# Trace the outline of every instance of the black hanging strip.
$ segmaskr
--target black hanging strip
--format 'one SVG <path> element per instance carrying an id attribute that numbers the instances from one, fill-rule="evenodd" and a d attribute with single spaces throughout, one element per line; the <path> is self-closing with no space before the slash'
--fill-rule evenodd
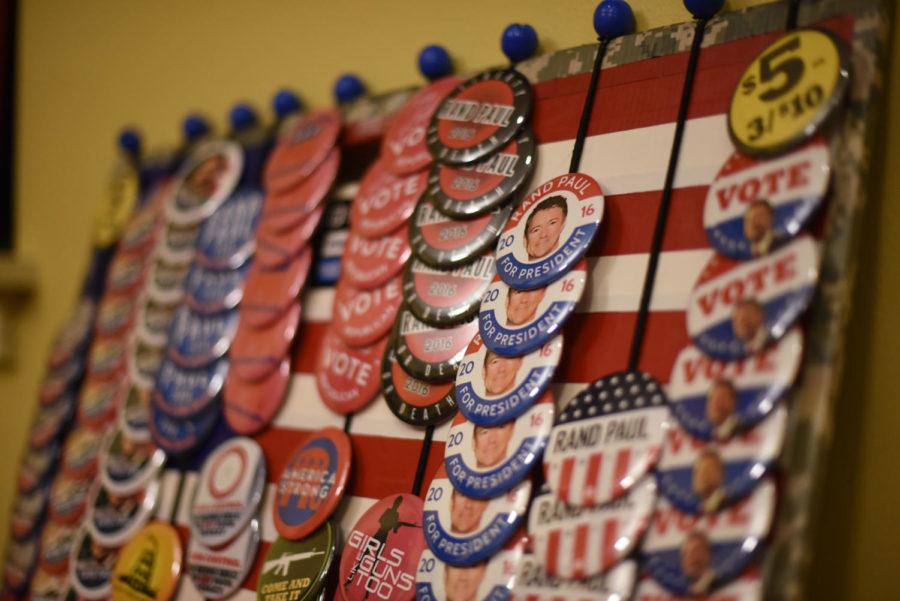
<path id="1" fill-rule="evenodd" d="M 786 25 L 786 29 L 789 31 L 796 29 L 800 2 L 802 0 L 789 0 L 788 7 L 788 13 Z"/>
<path id="2" fill-rule="evenodd" d="M 426 427 L 415 474 L 412 489 L 412 494 L 416 495 L 420 495 L 425 473 L 429 453 L 433 437 L 435 426 L 431 425 Z"/>
<path id="3" fill-rule="evenodd" d="M 656 274 L 667 220 L 687 117 L 694 80 L 705 29 L 708 19 L 704 18 L 697 20 L 682 91 L 677 117 L 670 156 L 651 244 L 649 260 L 641 295 L 637 318 L 632 338 L 627 370 L 632 371 L 637 369 L 643 343 Z"/>
<path id="4" fill-rule="evenodd" d="M 349 436 L 352 423 L 353 416 L 353 412 L 351 412 L 346 414 L 344 422 L 343 431 Z"/>
<path id="5" fill-rule="evenodd" d="M 579 171 L 583 149 L 587 133 L 599 79 L 602 63 L 606 53 L 609 42 L 609 38 L 602 38 L 600 41 L 594 63 L 588 88 L 570 161 L 569 172 L 574 173 Z"/>

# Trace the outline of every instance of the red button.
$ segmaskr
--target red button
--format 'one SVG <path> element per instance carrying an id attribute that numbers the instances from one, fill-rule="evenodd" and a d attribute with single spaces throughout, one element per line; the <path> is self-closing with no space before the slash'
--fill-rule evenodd
<path id="1" fill-rule="evenodd" d="M 271 233 L 279 233 L 299 226 L 305 217 L 322 204 L 335 181 L 340 163 L 340 149 L 334 148 L 311 176 L 296 186 L 280 192 L 270 192 L 265 198 L 259 224 L 258 235 L 264 232 Z"/>
<path id="2" fill-rule="evenodd" d="M 351 205 L 350 223 L 351 231 L 365 237 L 378 237 L 394 231 L 407 221 L 414 209 L 417 201 L 426 188 L 428 173 L 424 171 L 401 177 L 396 176 L 386 168 L 383 159 L 372 164 L 363 177 L 357 194 Z"/>
<path id="3" fill-rule="evenodd" d="M 296 303 L 308 275 L 312 257 L 312 249 L 308 246 L 301 250 L 299 255 L 279 269 L 265 269 L 257 262 L 251 267 L 245 284 L 244 295 L 240 306 L 241 322 L 257 328 L 269 326 L 286 312 L 291 303 Z"/>
<path id="4" fill-rule="evenodd" d="M 329 328 L 320 348 L 316 365 L 316 383 L 319 394 L 326 406 L 338 413 L 345 414 L 361 410 L 377 395 L 380 389 L 380 362 L 388 338 L 386 337 L 368 346 L 352 348 L 344 343 L 333 328 Z"/>
<path id="5" fill-rule="evenodd" d="M 355 289 L 344 279 L 339 280 L 335 295 L 332 323 L 335 330 L 347 344 L 353 347 L 369 345 L 382 338 L 390 331 L 402 302 L 402 276 L 397 276 L 378 288 L 364 291 Z"/>
<path id="6" fill-rule="evenodd" d="M 340 111 L 335 107 L 316 111 L 298 118 L 282 129 L 278 137 L 278 141 L 267 162 L 264 174 L 265 189 L 270 192 L 282 191 L 298 184 L 313 173 L 336 144 L 341 125 Z"/>
<path id="7" fill-rule="evenodd" d="M 300 320 L 301 308 L 299 304 L 293 304 L 277 321 L 263 328 L 256 328 L 245 321 L 242 316 L 230 350 L 230 368 L 228 380 L 236 378 L 248 381 L 257 381 L 266 377 L 287 357 L 290 346 L 296 335 Z"/>
<path id="8" fill-rule="evenodd" d="M 341 267 L 341 277 L 354 287 L 367 290 L 380 286 L 399 273 L 411 255 L 406 227 L 400 227 L 390 235 L 374 239 L 367 239 L 353 232 L 348 235 Z"/>
<path id="9" fill-rule="evenodd" d="M 256 262 L 263 268 L 274 269 L 282 267 L 298 255 L 311 238 L 319 224 L 325 208 L 321 205 L 304 218 L 299 226 L 282 232 L 260 231 L 257 235 L 257 244 L 255 258 Z"/>
<path id="10" fill-rule="evenodd" d="M 276 369 L 263 379 L 255 382 L 246 381 L 239 378 L 229 377 L 226 381 L 224 392 L 224 414 L 227 422 L 235 432 L 245 435 L 253 435 L 267 427 L 282 406 L 290 379 L 290 359 L 285 357 Z"/>

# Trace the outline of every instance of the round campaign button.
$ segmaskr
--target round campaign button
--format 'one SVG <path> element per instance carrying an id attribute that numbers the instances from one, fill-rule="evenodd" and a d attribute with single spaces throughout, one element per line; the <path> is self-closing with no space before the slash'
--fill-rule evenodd
<path id="1" fill-rule="evenodd" d="M 770 416 L 752 429 L 723 442 L 708 442 L 694 439 L 679 427 L 674 427 L 669 430 L 662 456 L 657 467 L 657 476 L 661 493 L 678 509 L 691 514 L 716 512 L 721 508 L 732 504 L 749 494 L 764 476 L 769 472 L 781 453 L 787 424 L 787 408 L 781 404 Z"/>
<path id="2" fill-rule="evenodd" d="M 56 464 L 60 454 L 60 444 L 58 440 L 52 440 L 46 444 L 36 448 L 28 446 L 17 473 L 17 483 L 19 491 L 29 494 L 39 486 L 46 483 L 55 470 Z"/>
<path id="3" fill-rule="evenodd" d="M 347 238 L 341 268 L 341 278 L 355 288 L 368 290 L 380 286 L 401 272 L 411 254 L 406 228 L 401 227 L 392 233 L 375 239 L 364 238 L 352 231 Z"/>
<path id="4" fill-rule="evenodd" d="M 327 427 L 310 434 L 290 457 L 278 481 L 273 504 L 273 520 L 280 535 L 292 540 L 302 539 L 320 527 L 333 513 L 343 497 L 350 471 L 352 454 L 349 436 L 340 429 L 333 427 Z"/>
<path id="5" fill-rule="evenodd" d="M 262 203 L 262 194 L 258 190 L 251 188 L 238 190 L 207 219 L 200 228 L 196 244 L 195 264 L 211 269 L 234 269 L 244 264 L 253 254 L 255 247 L 255 234 L 258 217 Z"/>
<path id="6" fill-rule="evenodd" d="M 755 425 L 775 409 L 781 399 L 792 386 L 799 370 L 803 346 L 803 334 L 799 328 L 793 328 L 784 338 L 755 355 L 745 359 L 733 361 L 722 361 L 711 359 L 695 346 L 688 346 L 681 351 L 675 361 L 667 389 L 672 412 L 686 432 L 695 437 L 705 440 L 717 439 L 724 440 Z"/>
<path id="7" fill-rule="evenodd" d="M 245 263 L 239 267 L 232 269 L 207 269 L 196 262 L 189 272 L 185 281 L 185 289 L 187 293 L 186 301 L 189 307 L 195 312 L 205 314 L 215 313 L 232 309 L 240 303 L 244 293 L 244 283 L 251 264 Z"/>
<path id="8" fill-rule="evenodd" d="M 53 405 L 40 407 L 29 433 L 29 443 L 32 448 L 38 448 L 48 444 L 58 439 L 64 428 L 71 419 L 75 412 L 76 398 L 74 392 L 67 392 L 57 399 Z M 80 404 L 84 403 L 84 393 Z"/>
<path id="9" fill-rule="evenodd" d="M 55 369 L 67 362 L 86 346 L 94 320 L 96 308 L 95 301 L 83 296 L 78 302 L 65 321 L 56 332 L 52 343 L 47 362 L 50 369 Z"/>
<path id="10" fill-rule="evenodd" d="M 324 213 L 324 207 L 320 206 L 306 216 L 298 226 L 281 232 L 277 232 L 266 230 L 260 230 L 257 235 L 255 261 L 262 269 L 280 269 L 296 258 L 303 250 L 312 237 L 319 225 Z"/>
<path id="11" fill-rule="evenodd" d="M 186 270 L 188 265 L 192 262 L 195 254 L 195 246 L 198 234 L 198 225 L 181 226 L 168 222 L 157 244 L 155 252 L 157 262 L 163 261 L 172 268 L 179 268 Z"/>
<path id="12" fill-rule="evenodd" d="M 179 365 L 186 368 L 197 368 L 208 364 L 222 357 L 231 345 L 238 324 L 238 312 L 233 310 L 211 315 L 204 315 L 193 312 L 187 305 L 182 305 L 176 312 L 172 323 L 167 350 L 168 356 Z"/>
<path id="13" fill-rule="evenodd" d="M 223 442 L 205 460 L 192 498 L 189 518 L 193 537 L 206 547 L 219 547 L 234 539 L 247 525 L 256 513 L 266 485 L 266 466 L 262 449 L 255 440 L 244 437 L 236 437 Z"/>
<path id="14" fill-rule="evenodd" d="M 77 527 L 48 522 L 44 527 L 41 537 L 40 548 L 40 564 L 43 569 L 54 574 L 66 572 Z"/>
<path id="15" fill-rule="evenodd" d="M 260 535 L 259 519 L 253 518 L 233 542 L 221 548 L 211 549 L 201 544 L 196 537 L 190 537 L 187 558 L 189 574 L 194 586 L 202 595 L 204 599 L 223 599 L 232 595 L 240 588 L 254 563 L 259 545 Z"/>
<path id="16" fill-rule="evenodd" d="M 299 541 L 292 541 L 279 537 L 271 544 L 261 567 L 257 582 L 257 601 L 278 601 L 287 598 L 297 601 L 311 601 L 317 598 L 333 563 L 337 552 L 337 534 L 332 522 L 327 522 L 313 534 Z"/>
<path id="17" fill-rule="evenodd" d="M 126 393 L 120 398 L 121 402 L 118 414 L 118 425 L 134 442 L 144 442 L 151 439 L 149 427 L 151 395 L 154 389 L 145 389 L 132 383 L 124 383 Z"/>
<path id="18" fill-rule="evenodd" d="M 823 138 L 816 138 L 808 144 L 783 156 L 766 160 L 757 160 L 740 153 L 734 153 L 722 168 L 708 191 L 704 207 L 704 228 L 712 246 L 720 253 L 728 257 L 742 260 L 764 255 L 797 235 L 813 216 L 827 194 L 831 172 L 829 147 Z"/>
<path id="19" fill-rule="evenodd" d="M 96 472 L 99 455 L 104 442 L 104 430 L 82 426 L 78 426 L 68 434 L 62 453 L 62 472 L 74 479 L 92 478 Z"/>
<path id="20" fill-rule="evenodd" d="M 42 406 L 47 406 L 52 405 L 66 392 L 74 389 L 78 379 L 84 374 L 84 362 L 82 357 L 78 356 L 73 358 L 69 361 L 53 369 L 46 374 L 39 390 L 39 399 Z"/>
<path id="21" fill-rule="evenodd" d="M 105 338 L 95 338 L 91 346 L 88 361 L 88 370 L 91 378 L 111 378 L 117 375 L 123 366 L 125 361 L 127 339 L 122 336 Z"/>
<path id="22" fill-rule="evenodd" d="M 197 414 L 209 405 L 222 389 L 229 366 L 228 358 L 222 358 L 206 366 L 195 369 L 184 369 L 169 359 L 163 360 L 157 375 L 153 401 L 160 410 L 172 417 L 185 417 Z"/>
<path id="23" fill-rule="evenodd" d="M 158 258 L 153 263 L 150 269 L 146 291 L 147 298 L 161 305 L 174 306 L 181 302 L 184 296 L 184 284 L 190 265 L 190 261 L 183 264 L 171 263 L 164 259 Z"/>
<path id="24" fill-rule="evenodd" d="M 728 127 L 731 138 L 738 150 L 752 156 L 774 156 L 786 151 L 815 135 L 839 106 L 847 92 L 850 73 L 849 59 L 842 42 L 830 32 L 820 29 L 799 29 L 788 33 L 768 46 L 749 65 L 741 76 L 730 102 L 728 113 Z"/>
<path id="25" fill-rule="evenodd" d="M 182 418 L 173 418 L 158 409 L 154 402 L 151 406 L 149 421 L 149 428 L 153 441 L 168 454 L 177 455 L 193 450 L 205 440 L 217 422 L 220 412 L 219 402 L 214 402 L 206 409 L 193 416 Z"/>
<path id="26" fill-rule="evenodd" d="M 93 479 L 73 479 L 63 474 L 57 474 L 49 493 L 49 514 L 53 522 L 61 524 L 74 524 L 79 522 L 87 509 L 87 504 L 93 490 Z"/>
<path id="27" fill-rule="evenodd" d="M 281 128 L 275 145 L 266 163 L 263 178 L 265 187 L 268 193 L 284 191 L 296 186 L 315 173 L 336 146 L 341 126 L 341 114 L 338 108 L 326 108 L 298 116 L 287 123 Z"/>
<path id="28" fill-rule="evenodd" d="M 415 598 L 415 574 L 420 555 L 426 546 L 423 537 L 423 502 L 415 495 L 398 493 L 390 495 L 373 504 L 358 520 L 350 531 L 341 556 L 339 575 L 339 586 L 345 601 L 363 601 L 369 598 L 372 591 L 380 599 L 387 601 L 410 601 Z"/>
<path id="29" fill-rule="evenodd" d="M 268 191 L 262 209 L 258 230 L 279 233 L 300 226 L 304 219 L 324 202 L 336 178 L 340 164 L 341 155 L 339 147 L 335 147 L 330 152 L 322 164 L 315 170 L 311 176 L 299 184 L 282 192 Z"/>
<path id="30" fill-rule="evenodd" d="M 332 327 L 348 346 L 355 347 L 368 346 L 385 337 L 391 329 L 403 301 L 401 276 L 397 276 L 380 287 L 370 290 L 359 290 L 348 284 L 344 278 L 339 281 L 335 292 Z"/>
<path id="31" fill-rule="evenodd" d="M 427 167 L 433 160 L 425 141 L 427 129 L 435 111 L 442 101 L 463 79 L 450 75 L 433 82 L 416 92 L 398 112 L 394 115 L 382 141 L 380 156 L 389 170 L 398 175 L 403 175 L 419 171 Z"/>
<path id="32" fill-rule="evenodd" d="M 516 138 L 494 153 L 471 165 L 457 166 L 435 163 L 429 173 L 427 197 L 439 211 L 450 217 L 463 220 L 482 215 L 506 203 L 522 189 L 534 171 L 536 164 L 535 140 L 531 132 L 525 127 Z"/>
<path id="33" fill-rule="evenodd" d="M 504 282 L 517 289 L 532 289 L 545 286 L 566 275 L 585 254 L 599 227 L 604 211 L 604 198 L 599 184 L 590 176 L 580 173 L 569 173 L 555 178 L 539 186 L 516 207 L 499 239 L 497 247 L 497 271 Z"/>
<path id="34" fill-rule="evenodd" d="M 404 298 L 409 309 L 419 320 L 434 326 L 448 326 L 467 321 L 477 313 L 482 297 L 496 274 L 493 254 L 489 253 L 468 264 L 449 271 L 433 268 L 416 259 L 408 263 L 404 271 Z"/>
<path id="35" fill-rule="evenodd" d="M 587 280 L 587 262 L 583 259 L 563 278 L 549 285 L 529 290 L 522 290 L 511 287 L 496 276 L 483 297 L 479 313 L 479 332 L 486 346 L 499 355 L 513 357 L 525 355 L 542 347 L 556 335 L 574 311 L 583 294 Z"/>
<path id="36" fill-rule="evenodd" d="M 417 202 L 426 188 L 427 172 L 423 171 L 403 176 L 398 176 L 389 171 L 383 159 L 372 164 L 361 179 L 359 189 L 351 205 L 350 214 L 350 226 L 353 233 L 366 238 L 376 238 L 398 230 L 411 216 Z"/>
<path id="37" fill-rule="evenodd" d="M 544 455 L 544 468 L 547 484 L 560 500 L 577 507 L 597 506 L 620 497 L 634 486 L 657 463 L 668 427 L 669 411 L 665 393 L 661 385 L 649 374 L 631 371 L 614 373 L 597 380 L 581 391 L 566 404 L 550 434 L 550 442 Z"/>
<path id="38" fill-rule="evenodd" d="M 764 598 L 763 593 L 762 571 L 755 566 L 751 566 L 731 582 L 717 588 L 711 597 L 733 601 L 760 601 Z M 672 593 L 652 579 L 649 575 L 643 575 L 638 583 L 634 598 L 640 600 L 677 601 L 685 598 L 681 595 L 677 595 Z"/>
<path id="39" fill-rule="evenodd" d="M 451 383 L 433 384 L 414 378 L 403 369 L 398 361 L 392 344 L 387 343 L 381 364 L 381 373 L 382 391 L 388 407 L 397 418 L 406 423 L 417 426 L 435 425 L 444 422 L 456 413 L 456 404 Z"/>
<path id="40" fill-rule="evenodd" d="M 461 413 L 468 421 L 481 426 L 495 426 L 514 419 L 530 408 L 549 387 L 562 352 L 563 338 L 561 333 L 538 349 L 526 355 L 517 357 L 503 357 L 489 350 L 484 344 L 480 335 L 476 335 L 468 347 L 458 369 L 455 384 L 455 396 Z"/>
<path id="41" fill-rule="evenodd" d="M 30 588 L 28 592 L 30 601 L 76 601 L 76 594 L 69 580 L 67 562 L 66 560 L 66 569 L 61 573 L 54 573 L 41 566 L 35 572 L 30 583 Z"/>
<path id="42" fill-rule="evenodd" d="M 262 379 L 257 381 L 246 381 L 231 374 L 226 380 L 224 391 L 224 415 L 229 425 L 235 432 L 246 435 L 254 435 L 270 424 L 283 405 L 290 380 L 291 363 L 289 357 L 285 357 L 278 366 Z"/>
<path id="43" fill-rule="evenodd" d="M 132 324 L 135 313 L 135 296 L 128 294 L 123 295 L 117 294 L 106 294 L 99 305 L 96 320 L 96 331 L 99 336 L 114 336 L 121 333 Z"/>
<path id="44" fill-rule="evenodd" d="M 107 273 L 106 287 L 110 293 L 125 296 L 130 295 L 142 283 L 147 272 L 147 263 L 145 257 L 139 255 L 116 253 L 110 263 Z"/>
<path id="45" fill-rule="evenodd" d="M 442 464 L 437 470 L 426 492 L 423 525 L 427 544 L 436 557 L 450 565 L 465 566 L 477 564 L 490 558 L 505 545 L 518 529 L 527 509 L 531 490 L 531 481 L 527 478 L 505 493 L 490 499 L 477 499 L 467 496 L 452 485 Z"/>
<path id="46" fill-rule="evenodd" d="M 132 439 L 120 429 L 108 437 L 100 458 L 100 481 L 109 493 L 121 496 L 133 494 L 146 486 L 157 476 L 165 461 L 165 453 L 150 441 L 139 442 Z"/>
<path id="47" fill-rule="evenodd" d="M 439 559 L 427 548 L 423 551 L 419 561 L 416 577 L 416 601 L 470 600 L 475 601 L 504 601 L 509 599 L 527 540 L 525 536 L 514 537 L 503 548 L 487 561 L 470 566 L 454 566 L 446 564 Z"/>
<path id="48" fill-rule="evenodd" d="M 555 405 L 553 395 L 548 392 L 543 395 L 530 409 L 514 420 L 493 426 L 478 426 L 466 420 L 463 414 L 458 414 L 454 420 L 447 438 L 445 449 L 444 465 L 450 481 L 457 490 L 472 498 L 487 499 L 495 497 L 511 489 L 528 476 L 534 466 L 539 462 L 553 424 Z"/>
<path id="49" fill-rule="evenodd" d="M 289 350 L 299 328 L 301 309 L 299 303 L 295 303 L 276 321 L 270 325 L 257 328 L 243 320 L 243 312 L 230 352 L 231 368 L 230 377 L 252 382 L 263 379 L 274 371 L 289 354 Z"/>
<path id="50" fill-rule="evenodd" d="M 136 335 L 131 337 L 129 344 L 129 351 L 126 358 L 127 362 L 127 374 L 131 381 L 146 389 L 153 388 L 156 376 L 159 371 L 165 357 L 165 348 L 147 343 Z"/>
<path id="51" fill-rule="evenodd" d="M 441 163 L 458 165 L 471 163 L 488 155 L 507 144 L 520 130 L 530 115 L 532 107 L 532 90 L 527 78 L 514 69 L 493 69 L 478 74 L 457 86 L 443 101 L 435 112 L 428 129 L 426 139 L 427 146 L 433 157 Z"/>
<path id="52" fill-rule="evenodd" d="M 12 516 L 10 520 L 10 531 L 14 539 L 21 541 L 35 533 L 43 519 L 48 503 L 49 489 L 45 486 L 36 489 L 30 493 L 19 492 L 16 496 L 12 511 Z"/>
<path id="53" fill-rule="evenodd" d="M 195 146 L 180 168 L 176 181 L 175 189 L 166 207 L 166 217 L 169 222 L 181 226 L 195 226 L 214 213 L 235 188 L 243 168 L 244 159 L 242 147 L 237 142 L 221 140 L 212 140 Z"/>
<path id="54" fill-rule="evenodd" d="M 388 341 L 387 337 L 368 346 L 354 348 L 346 345 L 337 334 L 334 328 L 329 328 L 318 351 L 315 371 L 317 389 L 322 400 L 331 410 L 341 414 L 347 414 L 361 410 L 373 400 L 380 390 L 380 367 L 381 359 Z"/>
<path id="55" fill-rule="evenodd" d="M 717 255 L 712 256 L 697 281 L 691 294 L 686 319 L 688 332 L 697 347 L 712 357 L 724 360 L 736 360 L 761 351 L 768 343 L 780 339 L 805 311 L 813 296 L 819 276 L 819 253 L 816 243 L 808 236 L 802 236 L 767 256 L 744 262 L 739 262 Z"/>
<path id="56" fill-rule="evenodd" d="M 297 303 L 303 286 L 307 278 L 312 260 L 312 249 L 308 245 L 298 255 L 283 266 L 275 269 L 264 269 L 256 263 L 251 267 L 246 280 L 241 308 L 240 324 L 260 328 L 270 326 L 286 313 L 292 303 Z"/>
<path id="57" fill-rule="evenodd" d="M 159 183 L 155 184 L 148 200 L 144 205 L 133 213 L 120 238 L 117 251 L 121 253 L 138 254 L 142 255 L 152 249 L 159 231 L 162 222 L 161 217 L 161 210 L 165 201 L 171 193 L 171 187 L 172 183 L 170 178 L 163 178 Z"/>
<path id="58" fill-rule="evenodd" d="M 642 538 L 651 518 L 657 499 L 656 480 L 651 476 L 646 476 L 621 499 L 598 506 L 585 508 L 572 508 L 547 489 L 534 498 L 529 515 L 528 530 L 533 542 L 535 555 L 548 575 L 561 578 L 582 580 L 607 571 L 630 555 Z"/>
<path id="59" fill-rule="evenodd" d="M 147 295 L 139 306 L 134 335 L 143 344 L 161 348 L 165 347 L 168 341 L 168 335 L 176 308 L 177 304 L 170 305 L 159 303 Z"/>
<path id="60" fill-rule="evenodd" d="M 468 345 L 477 333 L 477 322 L 473 319 L 458 325 L 445 328 L 437 328 L 423 323 L 412 314 L 405 306 L 398 315 L 392 342 L 397 360 L 408 374 L 428 382 L 447 382 L 453 380 L 458 366 Z"/>
<path id="61" fill-rule="evenodd" d="M 466 264 L 483 255 L 488 249 L 492 248 L 511 211 L 511 207 L 501 207 L 479 217 L 457 220 L 448 217 L 436 210 L 426 195 L 418 203 L 408 227 L 408 237 L 415 257 L 434 268 L 447 269 Z"/>
<path id="62" fill-rule="evenodd" d="M 82 598 L 97 601 L 110 597 L 112 571 L 117 558 L 118 550 L 104 545 L 93 537 L 86 526 L 82 526 L 76 534 L 72 547 L 72 552 L 69 562 L 69 570 L 70 580 L 77 594 Z"/>
<path id="63" fill-rule="evenodd" d="M 617 564 L 605 573 L 581 580 L 564 579 L 547 574 L 537 557 L 527 554 L 521 558 L 512 596 L 512 601 L 580 601 L 589 599 L 593 601 L 620 601 L 631 599 L 638 573 L 638 563 L 633 560 L 626 560 Z M 637 596 L 642 601 L 647 601 L 651 598 L 663 601 L 664 597 L 652 597 L 648 598 Z"/>
<path id="64" fill-rule="evenodd" d="M 174 596 L 181 573 L 182 565 L 182 544 L 177 530 L 170 523 L 154 522 L 145 526 L 120 549 L 113 571 L 111 601 L 168 601 Z"/>
<path id="65" fill-rule="evenodd" d="M 748 565 L 760 550 L 771 528 L 776 500 L 775 484 L 770 480 L 764 480 L 753 493 L 738 504 L 715 514 L 692 516 L 681 513 L 664 498 L 659 499 L 655 513 L 642 546 L 643 566 L 658 583 L 677 595 L 700 595 L 722 586 L 735 579 Z"/>
<path id="66" fill-rule="evenodd" d="M 89 503 L 86 523 L 94 539 L 103 546 L 117 547 L 129 540 L 146 524 L 155 509 L 159 494 L 160 481 L 156 479 L 150 481 L 147 487 L 129 495 L 120 496 L 107 491 L 103 486 L 95 487 L 94 494 Z"/>
<path id="67" fill-rule="evenodd" d="M 32 537 L 23 541 L 9 541 L 3 573 L 5 585 L 15 593 L 25 592 L 38 561 L 38 537 Z"/>

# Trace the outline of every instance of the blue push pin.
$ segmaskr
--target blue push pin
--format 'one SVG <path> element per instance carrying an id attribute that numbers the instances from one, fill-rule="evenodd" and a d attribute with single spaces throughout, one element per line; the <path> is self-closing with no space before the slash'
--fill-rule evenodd
<path id="1" fill-rule="evenodd" d="M 141 151 L 141 137 L 137 130 L 130 127 L 125 127 L 119 134 L 117 142 L 120 149 L 133 158 L 138 158 Z"/>
<path id="2" fill-rule="evenodd" d="M 276 92 L 272 99 L 272 108 L 278 119 L 282 119 L 293 113 L 298 112 L 301 108 L 302 104 L 298 96 L 293 91 L 283 88 Z"/>
<path id="3" fill-rule="evenodd" d="M 337 79 L 334 86 L 334 95 L 339 103 L 348 103 L 358 98 L 364 94 L 365 88 L 360 78 L 352 74 L 344 74 Z"/>
<path id="4" fill-rule="evenodd" d="M 257 124 L 258 120 L 255 110 L 249 104 L 243 103 L 238 103 L 230 110 L 229 119 L 232 130 L 236 132 L 244 130 Z"/>
<path id="5" fill-rule="evenodd" d="M 423 48 L 420 52 L 418 58 L 418 65 L 420 71 L 430 82 L 448 75 L 452 72 L 452 61 L 448 52 L 443 46 L 437 45 L 430 45 Z"/>
<path id="6" fill-rule="evenodd" d="M 626 0 L 603 0 L 595 10 L 593 18 L 593 26 L 600 39 L 611 39 L 632 33 L 635 29 L 635 20 L 633 12 Z"/>
<path id="7" fill-rule="evenodd" d="M 182 123 L 182 130 L 185 138 L 188 142 L 192 142 L 204 136 L 209 133 L 210 129 L 209 123 L 205 117 L 198 113 L 192 113 L 185 117 Z"/>
<path id="8" fill-rule="evenodd" d="M 688 11 L 697 19 L 708 19 L 712 17 L 721 10 L 724 4 L 725 0 L 684 0 L 684 4 Z"/>
<path id="9" fill-rule="evenodd" d="M 501 47 L 503 52 L 512 63 L 518 63 L 532 56 L 536 52 L 538 44 L 538 37 L 534 28 L 527 24 L 518 24 L 514 23 L 507 26 L 503 32 L 501 39 Z"/>

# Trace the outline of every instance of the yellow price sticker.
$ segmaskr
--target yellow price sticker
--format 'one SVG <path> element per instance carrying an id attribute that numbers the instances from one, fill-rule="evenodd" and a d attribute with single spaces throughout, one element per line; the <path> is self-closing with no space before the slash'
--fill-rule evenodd
<path id="1" fill-rule="evenodd" d="M 129 219 L 136 204 L 139 192 L 138 174 L 135 168 L 130 165 L 122 163 L 114 168 L 109 181 L 106 197 L 103 201 L 95 220 L 94 231 L 94 243 L 96 247 L 104 248 L 112 245 L 117 241 Z"/>
<path id="2" fill-rule="evenodd" d="M 740 151 L 753 156 L 770 156 L 782 153 L 815 135 L 840 103 L 847 89 L 849 70 L 846 56 L 838 40 L 828 32 L 814 29 L 805 29 L 792 32 L 778 39 L 753 60 L 741 77 L 731 100 L 728 116 L 729 132 L 734 143 Z"/>

